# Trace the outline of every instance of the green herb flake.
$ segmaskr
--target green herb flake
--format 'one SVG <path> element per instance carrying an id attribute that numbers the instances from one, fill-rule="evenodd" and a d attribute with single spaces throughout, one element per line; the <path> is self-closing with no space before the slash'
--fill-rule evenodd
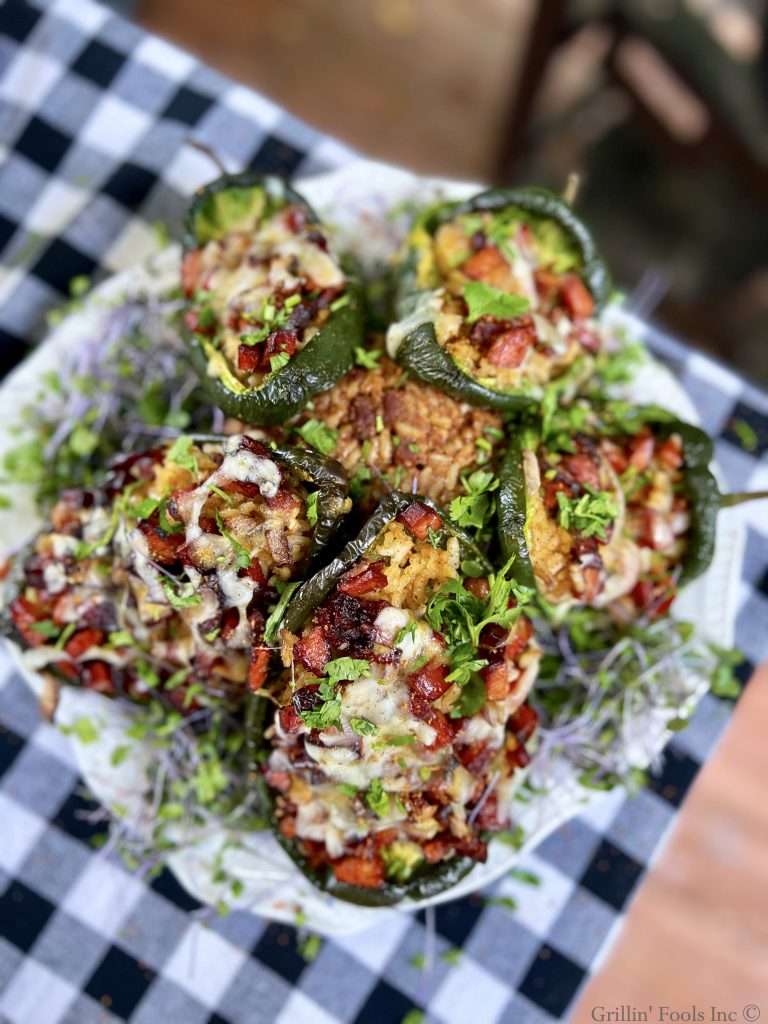
<path id="1" fill-rule="evenodd" d="M 338 438 L 337 432 L 333 429 L 315 419 L 310 419 L 298 428 L 298 432 L 305 442 L 324 455 L 330 455 L 335 449 Z"/>
<path id="2" fill-rule="evenodd" d="M 370 350 L 357 346 L 354 351 L 355 355 L 355 360 L 358 365 L 366 369 L 374 370 L 378 367 L 379 361 L 383 352 L 376 350 Z"/>
<path id="3" fill-rule="evenodd" d="M 482 317 L 487 316 L 502 320 L 511 320 L 527 312 L 529 308 L 529 302 L 524 296 L 509 293 L 481 281 L 472 281 L 464 285 L 463 294 L 468 307 L 467 321 L 472 324 Z"/>
<path id="4" fill-rule="evenodd" d="M 731 422 L 731 428 L 738 439 L 741 446 L 744 450 L 751 453 L 757 451 L 759 444 L 759 438 L 757 433 L 753 427 L 745 420 L 740 418 L 734 418 Z"/>
<path id="5" fill-rule="evenodd" d="M 166 457 L 168 461 L 188 470 L 197 479 L 199 474 L 199 470 L 197 460 L 192 451 L 194 440 L 190 437 L 181 435 L 173 444 L 169 450 Z"/>
<path id="6" fill-rule="evenodd" d="M 97 741 L 99 739 L 100 733 L 96 725 L 92 719 L 85 716 L 81 716 L 76 719 L 69 725 L 65 725 L 61 726 L 61 732 L 66 735 L 70 735 L 75 736 L 77 740 L 83 744 L 87 745 Z"/>
<path id="7" fill-rule="evenodd" d="M 365 796 L 365 800 L 370 809 L 379 817 L 384 817 L 389 813 L 390 807 L 390 800 L 389 796 L 384 790 L 380 779 L 374 779 L 371 784 Z"/>
<path id="8" fill-rule="evenodd" d="M 314 491 L 307 496 L 306 505 L 305 507 L 307 520 L 310 526 L 314 527 L 318 521 L 318 513 L 319 491 Z"/>
<path id="9" fill-rule="evenodd" d="M 378 730 L 375 724 L 364 718 L 353 717 L 349 719 L 349 724 L 353 731 L 363 736 L 368 736 L 375 735 Z"/>
<path id="10" fill-rule="evenodd" d="M 605 491 L 590 491 L 578 498 L 571 498 L 560 490 L 556 494 L 559 512 L 558 520 L 563 529 L 575 531 L 586 537 L 597 537 L 601 540 L 606 541 L 608 528 L 612 525 L 619 511 L 616 497 Z"/>
<path id="11" fill-rule="evenodd" d="M 201 603 L 201 599 L 199 595 L 195 593 L 183 593 L 175 587 L 173 582 L 169 579 L 164 577 L 162 580 L 162 586 L 170 605 L 175 609 L 180 610 L 199 605 Z"/>

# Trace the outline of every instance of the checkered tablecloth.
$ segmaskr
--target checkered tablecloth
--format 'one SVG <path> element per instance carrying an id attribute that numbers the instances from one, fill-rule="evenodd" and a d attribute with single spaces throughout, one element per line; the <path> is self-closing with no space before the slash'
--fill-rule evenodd
<path id="1" fill-rule="evenodd" d="M 424 917 L 399 916 L 360 936 L 325 944 L 311 963 L 300 955 L 295 930 L 240 912 L 208 921 L 167 871 L 146 885 L 90 843 L 103 827 L 92 823 L 65 737 L 40 720 L 32 696 L 2 655 L 0 674 L 0 1020 L 23 1024 L 85 1024 L 123 1020 L 138 1024 L 395 1022 L 420 1009 L 428 1021 L 530 1024 L 564 1018 L 586 978 L 600 963 L 640 879 L 667 832 L 692 781 L 728 721 L 729 707 L 711 696 L 704 699 L 691 726 L 676 739 L 649 789 L 631 800 L 616 792 L 547 839 L 524 863 L 541 881 L 536 887 L 508 877 L 489 896 L 512 896 L 519 906 L 515 912 L 478 896 L 437 908 L 434 966 L 428 973 L 417 966 L 427 937 Z M 292 174 L 327 169 L 355 156 L 261 98 L 87 0 L 6 0 L 0 9 L 0 373 L 12 367 L 41 335 L 45 310 L 61 301 L 72 276 L 122 269 L 153 246 L 152 222 L 177 224 L 202 157 L 184 143 L 191 134 L 215 148 L 230 164 Z M 658 333 L 651 342 L 675 367 L 717 443 L 718 458 L 730 488 L 768 487 L 768 398 L 723 368 Z M 749 528 L 736 640 L 747 656 L 743 676 L 768 652 L 768 525 L 763 504 L 740 512 Z M 759 441 L 751 454 L 740 448 L 733 420 L 750 423 Z"/>

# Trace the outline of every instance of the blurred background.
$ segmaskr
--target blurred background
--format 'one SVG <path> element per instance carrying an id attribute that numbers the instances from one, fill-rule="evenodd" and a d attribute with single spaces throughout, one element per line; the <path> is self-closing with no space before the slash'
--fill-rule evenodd
<path id="1" fill-rule="evenodd" d="M 767 0 L 637 0 L 633 3 L 494 0 L 222 0 L 115 0 L 115 5 L 148 28 L 180 44 L 224 72 L 264 92 L 291 111 L 370 155 L 423 171 L 485 181 L 544 183 L 559 189 L 572 169 L 583 175 L 579 208 L 592 224 L 621 285 L 632 293 L 637 308 L 758 380 L 768 381 L 768 90 Z"/>

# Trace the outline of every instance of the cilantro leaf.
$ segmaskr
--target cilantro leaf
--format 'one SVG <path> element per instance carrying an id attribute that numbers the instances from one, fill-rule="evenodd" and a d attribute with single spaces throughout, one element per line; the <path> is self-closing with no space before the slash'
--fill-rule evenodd
<path id="1" fill-rule="evenodd" d="M 364 718 L 353 717 L 349 719 L 349 724 L 353 731 L 360 735 L 367 736 L 375 735 L 378 730 L 375 724 Z"/>
<path id="2" fill-rule="evenodd" d="M 366 660 L 347 657 L 342 657 L 327 662 L 325 666 L 325 671 L 328 678 L 334 684 L 340 681 L 346 681 L 358 679 L 370 671 L 370 663 Z"/>
<path id="3" fill-rule="evenodd" d="M 314 491 L 309 494 L 306 501 L 306 514 L 307 520 L 310 526 L 316 526 L 318 519 L 318 513 L 319 491 Z"/>
<path id="4" fill-rule="evenodd" d="M 529 303 L 525 297 L 507 292 L 481 281 L 473 281 L 465 284 L 463 290 L 463 295 L 468 307 L 467 321 L 472 324 L 482 317 L 487 316 L 502 320 L 511 320 L 528 311 Z"/>
<path id="5" fill-rule="evenodd" d="M 612 525 L 619 511 L 616 499 L 610 492 L 590 490 L 579 498 L 572 498 L 561 491 L 557 491 L 558 515 L 559 524 L 565 529 L 580 533 L 587 538 L 595 536 L 602 540 L 606 540 L 608 527 Z"/>
<path id="6" fill-rule="evenodd" d="M 315 419 L 310 419 L 297 429 L 304 441 L 324 455 L 330 455 L 335 449 L 338 437 L 337 432 L 333 429 Z"/>
<path id="7" fill-rule="evenodd" d="M 199 469 L 196 457 L 191 450 L 194 444 L 193 438 L 181 435 L 173 444 L 166 455 L 167 460 L 191 472 L 194 477 L 198 477 Z"/>
<path id="8" fill-rule="evenodd" d="M 177 590 L 170 579 L 163 578 L 162 583 L 163 588 L 170 605 L 176 609 L 183 609 L 195 606 L 201 604 L 201 599 L 199 595 L 195 593 L 185 594 Z"/>
<path id="9" fill-rule="evenodd" d="M 368 350 L 358 346 L 354 350 L 356 364 L 367 369 L 373 370 L 377 368 L 382 352 L 377 350 Z"/>
<path id="10" fill-rule="evenodd" d="M 380 779 L 375 778 L 372 782 L 365 796 L 365 801 L 369 807 L 378 817 L 382 817 L 386 816 L 390 808 L 390 800 L 389 796 L 384 790 Z"/>

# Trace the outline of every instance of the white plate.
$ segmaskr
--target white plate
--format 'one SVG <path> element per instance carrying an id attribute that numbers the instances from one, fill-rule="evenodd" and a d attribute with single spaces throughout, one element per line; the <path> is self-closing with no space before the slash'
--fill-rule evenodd
<path id="1" fill-rule="evenodd" d="M 401 911 L 361 909 L 328 897 L 309 885 L 269 833 L 235 836 L 218 827 L 207 834 L 184 834 L 184 847 L 169 857 L 168 864 L 192 896 L 212 905 L 221 899 L 274 920 L 293 921 L 300 906 L 310 929 L 329 935 L 354 933 Z M 478 185 L 420 178 L 380 163 L 358 162 L 338 171 L 298 183 L 300 191 L 337 230 L 340 243 L 354 247 L 364 261 L 387 259 L 398 239 L 398 226 L 385 214 L 398 204 L 444 196 L 458 199 L 478 191 Z M 58 366 L 63 354 L 75 351 L 87 333 L 98 330 L 107 305 L 118 297 L 138 293 L 161 294 L 176 282 L 179 252 L 174 245 L 145 264 L 116 275 L 98 288 L 82 310 L 69 317 L 0 387 L 0 405 L 4 413 L 0 431 L 0 455 L 19 441 L 7 428 L 18 421 L 21 408 L 35 396 L 42 373 Z M 86 745 L 73 740 L 78 765 L 88 786 L 105 805 L 122 805 L 127 819 L 142 825 L 147 752 L 134 753 L 116 768 L 109 761 L 133 711 L 96 694 L 65 688 L 56 717 L 61 725 L 85 715 L 100 723 L 100 740 Z M 731 644 L 745 532 L 737 519 L 720 516 L 715 557 L 710 570 L 687 589 L 676 604 L 677 616 L 696 623 L 702 635 L 725 646 Z M 557 788 L 523 806 L 520 822 L 528 835 L 525 852 L 538 844 L 549 832 L 593 802 L 611 798 L 580 788 L 567 764 L 562 764 Z M 683 390 L 667 369 L 652 361 L 637 374 L 629 393 L 636 402 L 655 401 L 693 422 L 697 413 Z M 408 911 L 444 902 L 480 889 L 507 872 L 520 854 L 499 843 L 492 843 L 488 860 L 447 893 L 406 906 Z M 19 486 L 12 495 L 13 509 L 0 512 L 0 543 L 6 550 L 16 547 L 40 525 L 29 493 Z M 669 711 L 649 705 L 635 762 L 648 765 L 668 740 Z M 244 883 L 241 897 L 233 898 L 227 887 L 211 882 L 213 862 L 216 858 L 229 874 Z M 644 324 L 621 310 L 611 310 L 609 318 L 640 338 L 648 331 Z M 690 708 L 707 688 L 701 679 L 683 680 Z M 39 691 L 40 679 L 22 664 L 17 648 L 14 652 L 30 685 Z"/>

